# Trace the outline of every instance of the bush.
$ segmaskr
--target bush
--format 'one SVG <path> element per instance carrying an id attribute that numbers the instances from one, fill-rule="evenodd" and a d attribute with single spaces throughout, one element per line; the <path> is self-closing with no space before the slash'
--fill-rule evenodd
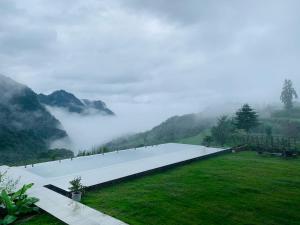
<path id="1" fill-rule="evenodd" d="M 31 184 L 25 185 L 20 189 L 14 193 L 10 194 L 5 189 L 1 191 L 0 198 L 0 205 L 4 206 L 5 215 L 3 219 L 0 219 L 0 224 L 1 224 L 5 225 L 14 223 L 20 215 L 26 214 L 30 213 L 34 211 L 38 211 L 38 207 L 35 207 L 34 204 L 40 200 L 38 199 L 33 197 L 29 197 L 26 193 L 28 189 L 29 189 L 33 186 L 32 182 Z"/>
<path id="2" fill-rule="evenodd" d="M 0 192 L 1 194 L 2 190 L 6 190 L 6 192 L 11 193 L 15 190 L 17 185 L 19 181 L 19 178 L 18 180 L 14 180 L 8 177 L 7 175 L 7 171 L 3 171 L 5 172 L 0 172 Z"/>
<path id="3" fill-rule="evenodd" d="M 212 136 L 208 135 L 206 135 L 203 140 L 202 144 L 208 147 L 210 147 L 210 146 L 213 141 L 213 140 Z"/>
<path id="4" fill-rule="evenodd" d="M 85 188 L 82 184 L 81 181 L 81 177 L 78 177 L 74 178 L 71 182 L 70 180 L 71 187 L 69 187 L 69 190 L 73 192 L 83 192 Z"/>

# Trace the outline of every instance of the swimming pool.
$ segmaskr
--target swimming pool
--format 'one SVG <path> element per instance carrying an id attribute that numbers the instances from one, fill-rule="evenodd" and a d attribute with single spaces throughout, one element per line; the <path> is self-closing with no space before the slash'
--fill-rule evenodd
<path id="1" fill-rule="evenodd" d="M 85 171 L 90 170 L 99 169 L 114 165 L 119 164 L 126 162 L 133 162 L 138 160 L 147 159 L 154 157 L 161 156 L 161 160 L 164 160 L 167 156 L 171 157 L 175 153 L 188 154 L 192 151 L 207 153 L 216 151 L 218 149 L 211 148 L 207 148 L 203 146 L 188 145 L 182 144 L 175 144 L 171 143 L 169 144 L 165 144 L 153 146 L 149 146 L 140 148 L 124 150 L 116 152 L 112 152 L 101 154 L 80 157 L 58 161 L 47 162 L 45 163 L 35 164 L 34 167 L 28 166 L 25 170 L 39 176 L 46 178 L 58 177 Z"/>
<path id="2" fill-rule="evenodd" d="M 65 191 L 68 191 L 70 181 L 79 176 L 82 178 L 83 185 L 88 187 L 96 185 L 99 185 L 132 176 L 183 162 L 208 156 L 220 152 L 225 151 L 227 149 L 206 147 L 205 146 L 171 143 L 152 146 L 150 146 L 139 148 L 88 156 L 78 157 L 75 158 L 35 164 L 33 166 L 21 167 L 15 167 L 17 174 L 23 175 L 21 179 L 32 180 L 40 185 L 50 185 Z"/>

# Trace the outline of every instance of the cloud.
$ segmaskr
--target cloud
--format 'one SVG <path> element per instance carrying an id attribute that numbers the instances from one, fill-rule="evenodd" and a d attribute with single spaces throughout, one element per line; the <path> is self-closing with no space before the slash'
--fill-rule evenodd
<path id="1" fill-rule="evenodd" d="M 124 104 L 118 104 L 117 108 L 119 113 L 117 116 L 104 116 L 98 115 L 86 116 L 75 113 L 69 113 L 66 111 L 58 108 L 48 107 L 47 108 L 51 113 L 63 123 L 63 127 L 69 135 L 70 139 L 64 140 L 59 140 L 53 143 L 53 147 L 63 147 L 71 149 L 75 152 L 82 150 L 89 150 L 93 148 L 106 143 L 121 136 L 135 133 L 138 131 L 145 131 L 150 129 L 170 116 L 169 112 L 159 113 L 159 109 L 154 106 L 150 108 L 147 104 L 140 104 L 136 107 L 133 108 L 131 104 L 122 103 Z M 153 116 L 149 117 L 150 113 Z"/>
<path id="2" fill-rule="evenodd" d="M 300 47 L 299 43 L 300 33 L 298 26 L 300 18 L 298 11 L 300 4 L 297 0 L 240 1 L 234 0 L 224 2 L 191 0 L 187 2 L 179 0 L 169 1 L 128 0 L 104 1 L 90 0 L 85 1 L 35 0 L 22 1 L 12 0 L 2 0 L 0 4 L 0 72 L 32 87 L 35 91 L 48 93 L 58 89 L 67 89 L 82 98 L 100 99 L 122 111 L 119 105 L 134 108 L 155 108 L 159 112 L 168 111 L 163 115 L 178 114 L 200 110 L 209 104 L 230 101 L 238 102 L 253 101 L 265 102 L 273 100 L 277 101 L 283 79 L 287 77 L 293 79 L 296 87 L 300 87 L 299 65 Z"/>

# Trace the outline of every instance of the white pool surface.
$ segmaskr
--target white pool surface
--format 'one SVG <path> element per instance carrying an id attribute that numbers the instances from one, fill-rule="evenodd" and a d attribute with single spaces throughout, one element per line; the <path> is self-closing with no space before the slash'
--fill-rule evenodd
<path id="1" fill-rule="evenodd" d="M 124 150 L 120 151 L 81 157 L 75 158 L 73 160 L 69 159 L 59 161 L 55 161 L 37 164 L 35 164 L 33 168 L 31 165 L 27 166 L 26 171 L 30 172 L 36 175 L 46 178 L 58 177 L 85 171 L 90 170 L 104 168 L 110 166 L 117 165 L 126 162 L 133 162 L 139 160 L 153 157 L 157 156 L 161 156 L 162 160 L 170 154 L 180 152 L 184 154 L 185 152 L 193 150 L 193 151 L 206 150 L 206 148 L 198 146 L 191 145 L 177 144 L 163 144 L 161 145 L 153 146 L 149 146 L 140 148 Z"/>
<path id="2" fill-rule="evenodd" d="M 214 148 L 210 148 L 202 146 L 182 144 L 169 143 L 159 145 L 119 151 L 96 155 L 79 157 L 72 159 L 36 164 L 34 166 L 20 167 L 18 168 L 29 174 L 32 174 L 35 178 L 40 177 L 45 185 L 50 184 L 55 186 L 63 190 L 68 191 L 69 181 L 78 176 L 82 177 L 82 181 L 85 186 L 91 186 L 115 180 L 140 173 L 170 165 L 184 161 L 209 155 L 218 152 L 224 151 L 226 149 Z"/>

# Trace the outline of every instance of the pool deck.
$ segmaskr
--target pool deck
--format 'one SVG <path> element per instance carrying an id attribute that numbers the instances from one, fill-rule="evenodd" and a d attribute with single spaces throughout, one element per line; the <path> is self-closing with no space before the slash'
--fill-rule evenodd
<path id="1" fill-rule="evenodd" d="M 68 192 L 69 181 L 78 176 L 82 177 L 82 181 L 85 186 L 91 187 L 134 176 L 159 169 L 220 153 L 228 150 L 217 148 L 210 148 L 202 146 L 169 143 L 155 146 L 139 148 L 107 153 L 103 155 L 99 155 L 80 157 L 72 159 L 36 164 L 34 166 L 20 167 L 0 167 L 0 171 L 8 170 L 9 176 L 16 179 L 20 179 L 19 185 L 30 183 L 36 184 L 28 194 L 37 197 L 41 200 L 36 205 L 69 225 L 125 225 L 125 223 L 82 204 L 74 201 L 45 187 L 46 185 L 50 185 L 64 192 Z"/>
<path id="2" fill-rule="evenodd" d="M 34 189 L 30 194 L 35 197 L 39 198 L 40 200 L 36 205 L 67 224 L 76 225 L 126 225 L 125 223 L 110 216 L 100 212 L 87 206 L 80 203 L 74 201 L 66 197 L 48 189 L 44 187 Z"/>

